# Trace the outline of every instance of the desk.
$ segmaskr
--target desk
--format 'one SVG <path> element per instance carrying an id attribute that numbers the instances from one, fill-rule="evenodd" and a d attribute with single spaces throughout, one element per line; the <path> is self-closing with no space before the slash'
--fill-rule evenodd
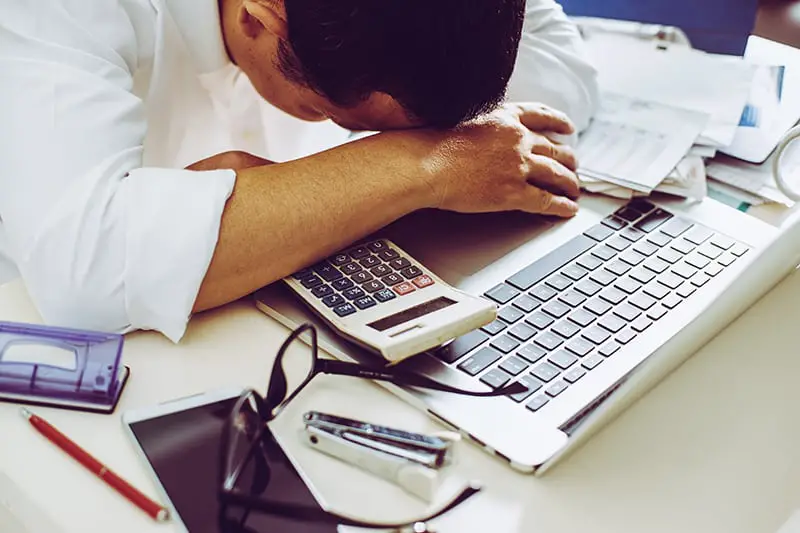
<path id="1" fill-rule="evenodd" d="M 800 275 L 794 273 L 621 417 L 541 479 L 519 474 L 466 442 L 457 445 L 458 463 L 452 470 L 453 479 L 477 478 L 485 482 L 485 492 L 438 524 L 442 532 L 649 532 L 774 533 L 800 502 L 800 420 L 795 406 L 800 405 L 800 364 L 795 337 L 800 296 Z M 182 344 L 174 345 L 156 333 L 135 333 L 128 337 L 124 356 L 134 372 L 116 415 L 102 416 L 47 409 L 36 410 L 147 493 L 156 492 L 121 428 L 119 416 L 124 410 L 230 384 L 263 387 L 274 352 L 288 331 L 254 309 L 249 302 L 238 302 L 194 318 Z M 155 524 L 26 426 L 13 405 L 0 405 L 0 468 L 38 501 L 68 533 L 139 533 L 172 532 L 175 527 Z M 397 489 L 304 447 L 296 437 L 300 413 L 313 407 L 424 431 L 437 427 L 423 415 L 374 384 L 335 377 L 320 377 L 277 419 L 275 428 L 330 503 L 338 509 L 357 510 L 370 517 L 420 512 L 421 506 Z M 37 317 L 20 283 L 0 287 L 0 319 L 36 321 Z"/>

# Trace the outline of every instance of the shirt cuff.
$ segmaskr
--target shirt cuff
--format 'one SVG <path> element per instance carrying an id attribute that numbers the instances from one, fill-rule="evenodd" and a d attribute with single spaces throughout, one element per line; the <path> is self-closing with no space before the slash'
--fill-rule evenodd
<path id="1" fill-rule="evenodd" d="M 197 295 L 210 263 L 218 240 L 221 219 L 226 203 L 234 188 L 236 175 L 233 170 L 198 171 L 139 168 L 131 171 L 122 183 L 125 198 L 126 260 L 124 267 L 124 283 L 125 305 L 131 329 L 158 330 L 173 342 L 178 342 L 184 335 Z"/>

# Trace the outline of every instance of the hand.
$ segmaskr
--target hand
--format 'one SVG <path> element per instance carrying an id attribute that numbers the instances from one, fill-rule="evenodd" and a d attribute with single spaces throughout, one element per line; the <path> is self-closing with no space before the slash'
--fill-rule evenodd
<path id="1" fill-rule="evenodd" d="M 574 132 L 574 127 L 566 116 L 560 112 L 540 104 L 515 104 L 505 106 L 488 115 L 464 125 L 435 139 L 434 149 L 426 159 L 434 170 L 430 184 L 435 198 L 435 207 L 462 212 L 483 212 L 516 210 L 565 217 L 573 216 L 579 208 L 575 201 L 581 192 L 576 172 L 578 164 L 572 149 L 548 139 L 544 133 L 568 135 Z"/>
<path id="2" fill-rule="evenodd" d="M 236 171 L 248 168 L 256 167 L 274 164 L 273 162 L 242 151 L 230 151 L 221 153 L 199 161 L 185 168 L 188 170 L 201 171 L 227 169 L 231 169 Z"/>

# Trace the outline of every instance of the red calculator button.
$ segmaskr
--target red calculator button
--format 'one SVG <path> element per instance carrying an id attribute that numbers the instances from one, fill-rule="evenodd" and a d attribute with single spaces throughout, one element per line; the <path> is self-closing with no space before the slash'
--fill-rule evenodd
<path id="1" fill-rule="evenodd" d="M 403 282 L 396 285 L 392 289 L 400 296 L 402 296 L 415 291 L 415 287 L 409 282 Z"/>
<path id="2" fill-rule="evenodd" d="M 413 280 L 413 284 L 420 288 L 424 288 L 434 284 L 434 280 L 430 276 L 426 275 L 421 275 L 414 279 Z"/>

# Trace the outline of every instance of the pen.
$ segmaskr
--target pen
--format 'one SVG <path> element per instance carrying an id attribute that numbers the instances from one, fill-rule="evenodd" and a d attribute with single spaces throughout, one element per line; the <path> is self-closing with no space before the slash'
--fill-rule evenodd
<path id="1" fill-rule="evenodd" d="M 39 433 L 56 445 L 132 503 L 141 509 L 155 520 L 161 522 L 168 520 L 170 514 L 166 508 L 152 500 L 132 486 L 47 422 L 22 406 L 21 413 Z"/>

